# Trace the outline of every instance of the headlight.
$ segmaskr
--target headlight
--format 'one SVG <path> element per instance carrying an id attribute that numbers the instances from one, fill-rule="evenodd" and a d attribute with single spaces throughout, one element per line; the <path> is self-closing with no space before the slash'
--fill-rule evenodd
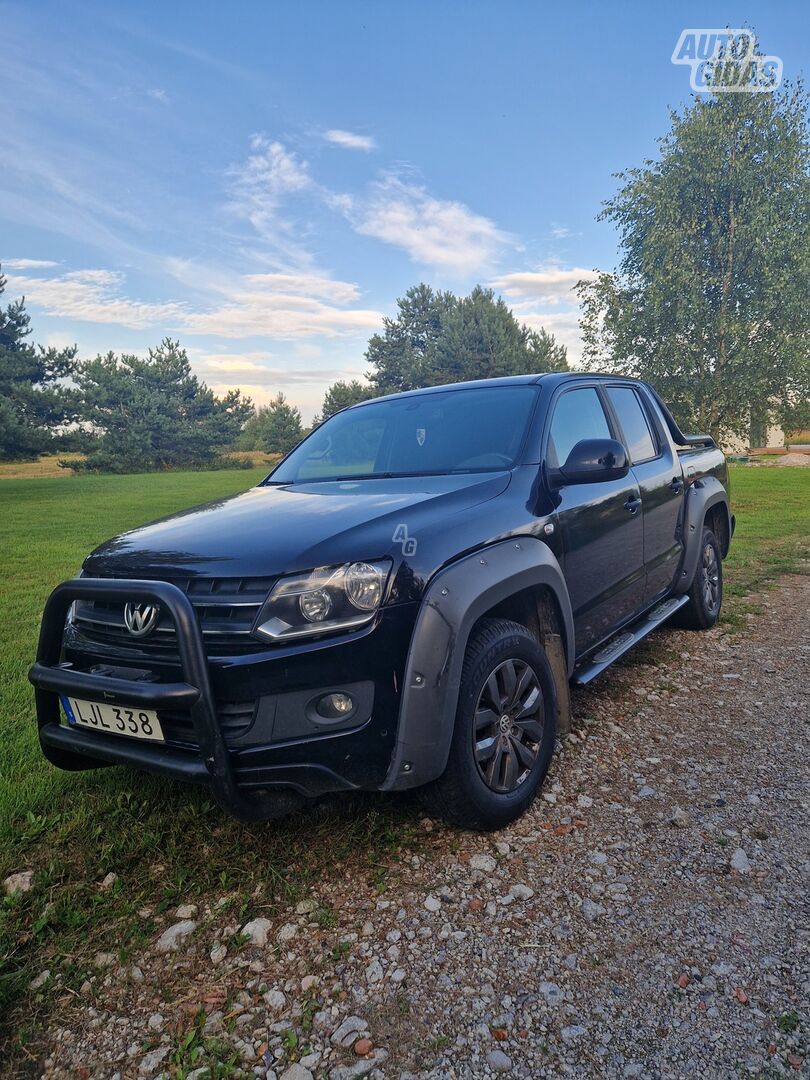
<path id="1" fill-rule="evenodd" d="M 271 591 L 260 612 L 253 630 L 253 635 L 266 640 L 277 641 L 323 633 L 357 628 L 370 622 L 383 600 L 391 566 L 390 559 L 376 562 L 356 562 L 337 567 L 325 567 L 280 579 Z"/>
<path id="2" fill-rule="evenodd" d="M 65 621 L 66 628 L 73 628 L 75 625 L 78 606 L 79 602 L 75 600 L 69 606 Z M 81 566 L 78 571 L 74 576 L 78 578 L 86 576 Z"/>
<path id="3" fill-rule="evenodd" d="M 381 605 L 383 577 L 378 567 L 369 563 L 359 562 L 348 565 L 345 574 L 345 589 L 350 602 L 358 609 L 364 611 L 374 611 Z"/>

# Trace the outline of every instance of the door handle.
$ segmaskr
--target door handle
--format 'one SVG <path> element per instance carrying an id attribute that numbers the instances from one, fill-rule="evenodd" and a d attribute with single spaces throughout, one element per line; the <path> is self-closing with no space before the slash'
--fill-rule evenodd
<path id="1" fill-rule="evenodd" d="M 638 496 L 631 496 L 624 502 L 624 508 L 632 515 L 636 514 L 642 502 L 641 498 Z"/>
<path id="2" fill-rule="evenodd" d="M 683 487 L 683 481 L 682 477 L 674 476 L 671 481 L 669 486 L 673 493 L 678 494 L 682 491 Z"/>

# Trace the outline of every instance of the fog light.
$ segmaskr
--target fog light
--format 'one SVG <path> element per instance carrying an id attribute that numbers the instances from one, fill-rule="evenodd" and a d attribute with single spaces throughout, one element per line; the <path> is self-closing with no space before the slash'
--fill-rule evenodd
<path id="1" fill-rule="evenodd" d="M 317 703 L 316 708 L 316 712 L 325 719 L 338 719 L 347 716 L 354 708 L 354 702 L 351 696 L 345 693 L 330 693 L 320 698 Z"/>

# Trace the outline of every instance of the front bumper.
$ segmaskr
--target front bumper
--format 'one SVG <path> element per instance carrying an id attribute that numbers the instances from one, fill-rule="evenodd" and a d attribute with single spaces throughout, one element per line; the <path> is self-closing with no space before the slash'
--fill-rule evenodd
<path id="1" fill-rule="evenodd" d="M 162 581 L 79 578 L 58 586 L 48 599 L 43 616 L 37 658 L 28 676 L 35 688 L 40 743 L 45 757 L 58 767 L 75 770 L 119 763 L 207 786 L 220 805 L 242 820 L 264 820 L 278 812 L 278 795 L 316 796 L 327 792 L 379 786 L 390 761 L 396 729 L 401 673 L 414 615 L 402 609 L 380 614 L 386 630 L 376 627 L 350 641 L 311 643 L 307 648 L 209 661 L 193 606 L 183 590 Z M 247 743 L 231 746 L 221 724 L 222 698 L 238 687 L 257 697 L 289 688 L 318 687 L 324 680 L 350 682 L 359 676 L 374 683 L 374 707 L 361 729 L 331 732 L 315 738 L 289 738 L 274 745 Z M 63 662 L 63 636 L 68 608 L 76 599 L 98 599 L 114 602 L 145 600 L 160 603 L 175 623 L 178 649 L 177 662 L 155 673 L 115 666 L 113 676 Z M 81 731 L 61 724 L 59 694 L 124 705 L 138 705 L 185 718 L 189 738 L 183 744 L 143 743 L 120 736 Z"/>

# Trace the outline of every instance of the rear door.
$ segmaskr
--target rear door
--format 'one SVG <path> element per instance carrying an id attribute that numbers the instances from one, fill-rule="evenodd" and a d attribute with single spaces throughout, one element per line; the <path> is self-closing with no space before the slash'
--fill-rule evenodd
<path id="1" fill-rule="evenodd" d="M 581 654 L 608 636 L 620 624 L 628 620 L 643 604 L 644 575 L 643 558 L 643 534 L 639 486 L 631 471 L 626 478 L 615 480 L 555 486 L 556 510 L 564 552 L 564 570 L 574 616 L 577 655 Z M 579 386 L 563 391 L 553 404 L 545 459 L 551 476 L 563 464 L 575 443 L 588 438 L 618 438 L 617 434 L 605 411 L 601 397 L 595 386 Z"/>
<path id="2" fill-rule="evenodd" d="M 679 564 L 682 551 L 679 528 L 683 499 L 683 483 L 681 465 L 650 402 L 640 388 L 627 384 L 607 386 L 606 395 L 621 433 L 619 437 L 626 447 L 642 500 L 645 578 L 644 597 L 646 603 L 651 603 L 668 591 L 672 584 Z"/>

